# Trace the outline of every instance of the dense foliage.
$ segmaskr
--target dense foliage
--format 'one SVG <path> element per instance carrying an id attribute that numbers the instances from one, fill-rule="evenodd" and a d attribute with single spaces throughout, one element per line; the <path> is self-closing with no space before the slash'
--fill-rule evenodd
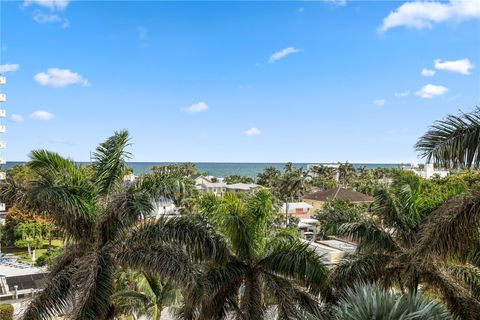
<path id="1" fill-rule="evenodd" d="M 0 320 L 13 320 L 14 318 L 14 309 L 13 305 L 9 304 L 0 304 Z"/>

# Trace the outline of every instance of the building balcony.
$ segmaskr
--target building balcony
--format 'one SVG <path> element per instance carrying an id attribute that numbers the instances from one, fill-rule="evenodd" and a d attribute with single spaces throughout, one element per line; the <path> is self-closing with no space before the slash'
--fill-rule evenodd
<path id="1" fill-rule="evenodd" d="M 5 180 L 6 178 L 6 172 L 0 172 L 0 180 Z"/>
<path id="2" fill-rule="evenodd" d="M 6 102 L 7 98 L 6 99 L 6 94 L 2 93 L 0 93 L 0 102 Z"/>
<path id="3" fill-rule="evenodd" d="M 0 85 L 5 85 L 6 83 L 6 77 L 4 76 L 0 76 Z"/>
<path id="4" fill-rule="evenodd" d="M 0 141 L 0 149 L 5 149 L 6 147 L 6 142 L 4 141 Z"/>
<path id="5" fill-rule="evenodd" d="M 6 157 L 0 157 L 0 165 L 2 165 L 6 164 Z"/>
<path id="6" fill-rule="evenodd" d="M 6 126 L 4 125 L 0 125 L 0 133 L 5 133 L 6 131 Z"/>
<path id="7" fill-rule="evenodd" d="M 6 117 L 6 110 L 4 109 L 0 109 L 0 118 L 2 118 Z"/>

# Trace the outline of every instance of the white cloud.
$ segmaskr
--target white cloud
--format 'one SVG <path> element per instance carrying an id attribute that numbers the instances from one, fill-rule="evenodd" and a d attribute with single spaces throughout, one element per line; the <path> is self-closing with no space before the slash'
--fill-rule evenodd
<path id="1" fill-rule="evenodd" d="M 422 69 L 421 74 L 426 77 L 432 77 L 434 76 L 436 72 L 435 70 L 427 69 L 423 68 L 425 69 Z"/>
<path id="2" fill-rule="evenodd" d="M 68 85 L 79 84 L 83 86 L 88 86 L 89 84 L 88 80 L 84 78 L 79 74 L 72 71 L 68 69 L 49 68 L 46 73 L 44 72 L 39 73 L 34 76 L 34 80 L 41 85 L 45 85 L 58 88 L 68 86 Z"/>
<path id="3" fill-rule="evenodd" d="M 272 54 L 269 60 L 269 63 L 273 63 L 281 59 L 282 59 L 291 54 L 299 52 L 300 50 L 293 47 L 288 47 L 284 49 L 283 49 Z"/>
<path id="4" fill-rule="evenodd" d="M 440 85 L 435 85 L 429 84 L 424 86 L 416 93 L 414 93 L 418 96 L 422 98 L 432 98 L 436 96 L 440 96 L 444 94 L 449 90 L 445 87 Z"/>
<path id="5" fill-rule="evenodd" d="M 324 2 L 328 4 L 329 4 L 337 6 L 346 6 L 347 2 L 347 0 L 321 0 Z"/>
<path id="6" fill-rule="evenodd" d="M 18 70 L 20 66 L 17 64 L 2 64 L 4 65 L 0 65 L 0 73 L 14 72 Z"/>
<path id="7" fill-rule="evenodd" d="M 403 92 L 399 92 L 395 93 L 395 97 L 405 97 L 410 95 L 410 91 L 405 91 Z"/>
<path id="8" fill-rule="evenodd" d="M 48 8 L 52 10 L 65 10 L 68 5 L 70 1 L 71 0 L 25 0 L 23 3 L 24 6 L 28 6 L 32 4 L 36 4 L 40 6 Z"/>
<path id="9" fill-rule="evenodd" d="M 448 3 L 432 1 L 425 1 L 407 2 L 403 4 L 385 18 L 382 25 L 378 30 L 383 33 L 389 29 L 402 26 L 417 29 L 432 28 L 433 23 L 437 23 L 449 21 L 460 21 L 469 19 L 480 18 L 480 1 L 476 0 L 471 1 L 457 0 L 450 0 Z"/>
<path id="10" fill-rule="evenodd" d="M 208 110 L 208 104 L 204 102 L 200 102 L 193 104 L 186 108 L 185 111 L 189 113 L 198 113 L 203 112 Z"/>
<path id="11" fill-rule="evenodd" d="M 261 131 L 257 128 L 255 127 L 251 127 L 251 128 L 243 132 L 246 136 L 256 136 L 261 135 Z"/>
<path id="12" fill-rule="evenodd" d="M 374 104 L 378 106 L 382 106 L 384 105 L 386 101 L 383 99 L 377 99 L 373 101 Z"/>
<path id="13" fill-rule="evenodd" d="M 469 59 L 465 59 L 450 61 L 443 61 L 443 63 L 440 59 L 436 59 L 438 60 L 435 60 L 435 68 L 439 70 L 444 70 L 456 73 L 464 74 L 465 75 L 469 75 L 471 69 L 475 67 L 474 66 L 470 61 Z"/>
<path id="14" fill-rule="evenodd" d="M 16 114 L 12 114 L 11 116 L 11 120 L 14 122 L 23 122 L 24 120 L 23 116 Z"/>
<path id="15" fill-rule="evenodd" d="M 55 117 L 54 114 L 51 113 L 46 111 L 34 111 L 30 116 L 31 119 L 45 121 L 51 120 Z"/>
<path id="16" fill-rule="evenodd" d="M 54 23 L 60 23 L 63 28 L 65 28 L 69 26 L 69 22 L 65 19 L 56 14 L 49 13 L 47 14 L 43 13 L 39 11 L 35 11 L 33 14 L 33 18 L 36 22 L 41 24 Z"/>

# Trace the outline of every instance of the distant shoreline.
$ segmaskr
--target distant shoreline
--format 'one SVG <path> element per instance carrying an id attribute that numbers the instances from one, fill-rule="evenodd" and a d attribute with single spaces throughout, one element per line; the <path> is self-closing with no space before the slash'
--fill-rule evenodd
<path id="1" fill-rule="evenodd" d="M 235 174 L 255 178 L 265 168 L 270 166 L 278 169 L 283 170 L 285 163 L 274 163 L 268 162 L 262 163 L 228 162 L 191 162 L 196 165 L 198 170 L 203 173 L 218 177 L 223 177 Z M 128 166 L 131 167 L 136 175 L 147 173 L 154 166 L 170 164 L 182 163 L 184 162 L 127 162 Z M 350 163 L 356 168 L 364 166 L 369 169 L 380 168 L 393 168 L 401 166 L 408 166 L 411 164 L 401 163 Z M 9 169 L 16 165 L 21 165 L 27 162 L 25 161 L 12 161 L 3 166 L 5 169 Z M 306 163 L 294 163 L 295 167 L 300 167 L 306 169 L 308 164 L 317 164 L 312 162 Z M 90 162 L 77 162 L 80 164 L 87 164 Z M 325 164 L 333 164 L 331 163 L 322 163 Z"/>

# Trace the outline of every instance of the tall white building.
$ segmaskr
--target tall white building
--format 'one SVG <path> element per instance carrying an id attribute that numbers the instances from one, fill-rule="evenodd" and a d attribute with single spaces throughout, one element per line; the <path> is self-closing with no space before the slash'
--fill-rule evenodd
<path id="1" fill-rule="evenodd" d="M 6 83 L 6 77 L 0 74 L 0 180 L 6 179 L 6 173 L 4 170 L 4 166 L 6 163 L 6 158 L 4 153 L 6 146 L 6 142 L 1 138 L 3 138 L 2 134 L 6 132 L 6 127 L 3 123 L 6 116 L 6 111 L 4 107 L 4 104 L 7 100 L 6 94 L 3 91 L 3 87 Z M 0 216 L 4 215 L 6 210 L 6 206 L 0 198 Z"/>

